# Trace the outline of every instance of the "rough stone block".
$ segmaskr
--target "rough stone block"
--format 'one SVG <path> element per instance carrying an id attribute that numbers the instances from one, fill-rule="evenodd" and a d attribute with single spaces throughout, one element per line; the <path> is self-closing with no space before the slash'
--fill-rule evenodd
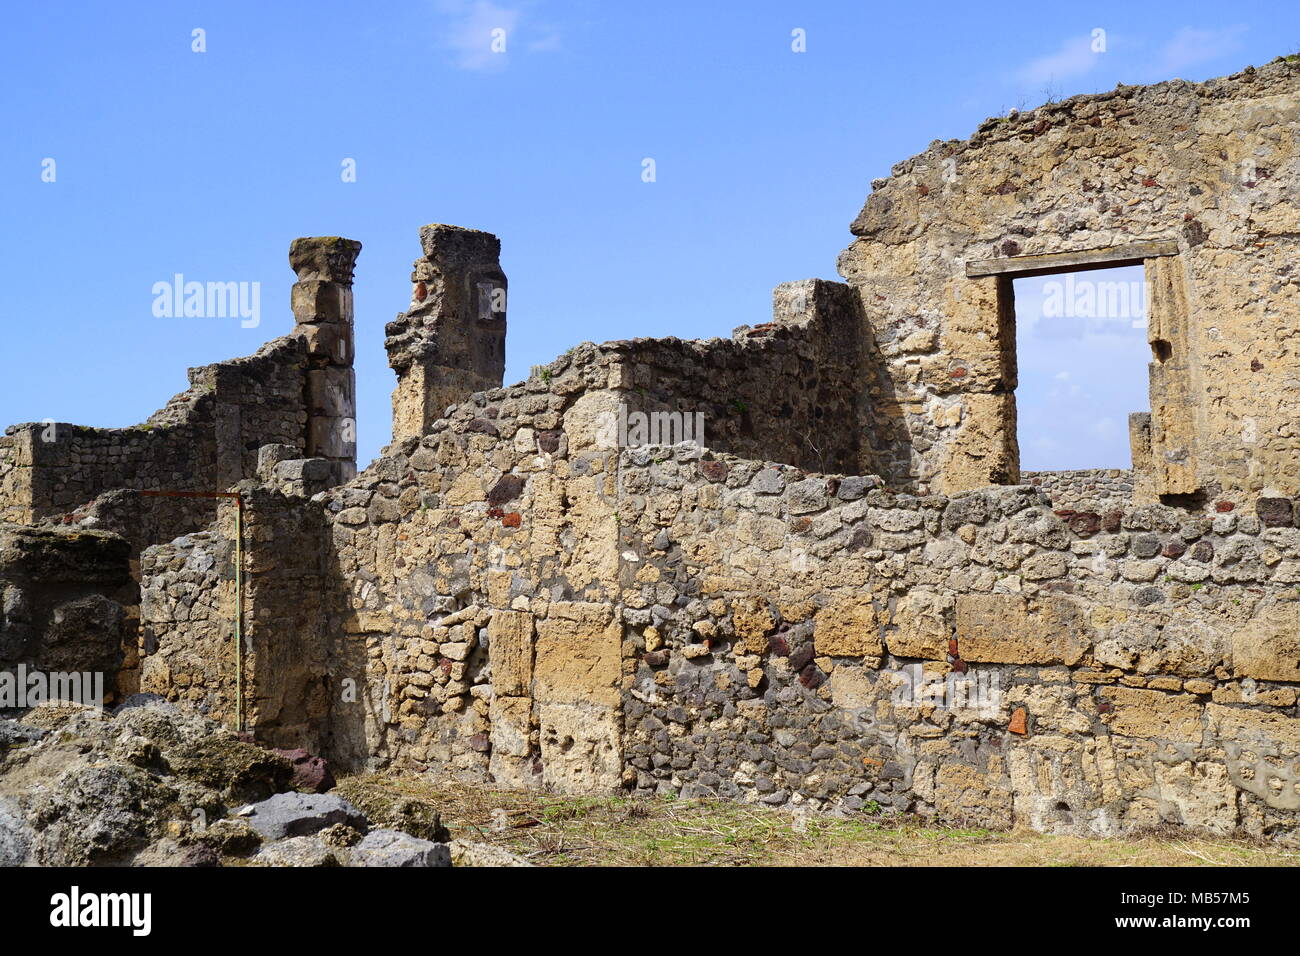
<path id="1" fill-rule="evenodd" d="M 291 243 L 289 255 L 290 265 L 297 275 L 300 282 L 319 280 L 337 282 L 351 286 L 355 262 L 363 245 L 359 242 L 335 236 L 331 237 L 305 237 L 296 239 Z"/>
<path id="2" fill-rule="evenodd" d="M 274 475 L 277 480 L 287 481 L 323 482 L 331 477 L 331 464 L 328 460 L 321 458 L 300 458 L 281 461 L 274 467 Z"/>
<path id="3" fill-rule="evenodd" d="M 775 628 L 776 623 L 766 600 L 757 596 L 738 599 L 732 607 L 734 629 L 737 635 L 751 653 L 763 653 L 767 647 L 767 635 Z"/>
<path id="4" fill-rule="evenodd" d="M 818 654 L 835 657 L 853 657 L 878 656 L 884 651 L 879 632 L 880 624 L 876 610 L 869 596 L 840 596 L 816 614 L 814 635 Z"/>
<path id="5" fill-rule="evenodd" d="M 494 696 L 490 706 L 491 742 L 494 753 L 501 753 L 515 757 L 527 757 L 531 752 L 529 741 L 531 722 L 532 699 L 525 697 Z"/>
<path id="6" fill-rule="evenodd" d="M 291 307 L 297 323 L 342 323 L 351 321 L 353 314 L 352 288 L 334 281 L 319 279 L 296 282 L 291 289 Z"/>
<path id="7" fill-rule="evenodd" d="M 953 634 L 952 620 L 954 604 L 952 596 L 915 588 L 899 599 L 895 608 L 887 641 L 890 653 L 902 657 L 943 660 L 947 654 L 949 641 Z"/>
<path id="8" fill-rule="evenodd" d="M 299 459 L 303 457 L 302 449 L 296 446 L 284 444 L 268 444 L 260 447 L 258 451 L 258 474 L 265 480 L 271 478 L 277 465 L 281 462 L 293 459 Z"/>
<path id="9" fill-rule="evenodd" d="M 488 625 L 488 648 L 494 693 L 503 697 L 530 697 L 533 673 L 533 618 L 531 614 L 517 611 L 494 610 Z"/>
<path id="10" fill-rule="evenodd" d="M 1089 629 L 1078 606 L 1059 596 L 1046 596 L 1032 599 L 1016 594 L 962 594 L 956 599 L 956 627 L 960 658 L 970 662 L 1024 664 L 1077 664 L 1090 645 Z"/>
<path id="11" fill-rule="evenodd" d="M 620 700 L 619 687 L 622 625 L 613 619 L 608 605 L 573 602 L 558 602 L 550 605 L 549 616 L 536 622 L 537 634 L 534 695 L 538 700 L 550 703 L 591 703 L 611 707 L 617 706 Z"/>
<path id="12" fill-rule="evenodd" d="M 542 703 L 540 710 L 540 736 L 544 787 L 561 793 L 582 794 L 614 791 L 621 786 L 622 761 L 620 717 L 617 709 L 579 703 L 552 703 Z"/>
<path id="13" fill-rule="evenodd" d="M 1263 609 L 1253 618 L 1232 635 L 1232 665 L 1237 675 L 1256 679 L 1300 682 L 1300 601 L 1286 601 Z"/>
<path id="14" fill-rule="evenodd" d="M 1194 694 L 1171 694 L 1159 691 L 1115 686 L 1102 688 L 1099 695 L 1111 704 L 1111 715 L 1108 722 L 1112 733 L 1124 736 L 1144 738 L 1159 738 L 1173 741 L 1199 743 L 1202 737 L 1202 705 Z"/>
<path id="15" fill-rule="evenodd" d="M 1240 707 L 1210 703 L 1205 707 L 1210 733 L 1218 741 L 1265 753 L 1294 755 L 1300 752 L 1300 721 L 1283 712 L 1245 709 Z"/>
<path id="16" fill-rule="evenodd" d="M 418 838 L 404 832 L 388 829 L 377 829 L 368 833 L 349 853 L 349 865 L 363 867 L 448 867 L 452 865 L 449 847 L 444 844 Z"/>
<path id="17" fill-rule="evenodd" d="M 331 458 L 353 458 L 356 448 L 355 433 L 355 422 L 352 418 L 340 417 L 316 416 L 310 420 L 308 432 L 310 451 L 315 455 Z"/>
<path id="18" fill-rule="evenodd" d="M 240 815 L 245 816 L 250 826 L 266 840 L 276 840 L 288 837 L 310 835 L 335 824 L 341 823 L 363 831 L 366 827 L 365 817 L 357 808 L 343 798 L 333 794 L 308 794 L 292 792 L 277 794 L 242 811 Z"/>
<path id="19" fill-rule="evenodd" d="M 322 369 L 313 369 L 308 374 L 309 409 L 312 414 L 322 416 L 355 417 L 355 373 L 351 367 L 331 367 Z"/>
<path id="20" fill-rule="evenodd" d="M 325 359 L 336 365 L 350 365 L 354 354 L 354 342 L 351 328 L 336 324 L 300 325 L 298 332 L 306 343 L 308 354 L 312 359 Z"/>

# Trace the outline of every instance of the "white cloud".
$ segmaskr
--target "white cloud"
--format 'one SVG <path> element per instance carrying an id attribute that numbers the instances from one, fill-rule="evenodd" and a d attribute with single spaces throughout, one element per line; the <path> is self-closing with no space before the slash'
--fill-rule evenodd
<path id="1" fill-rule="evenodd" d="M 1160 46 L 1145 43 L 1139 38 L 1108 33 L 1105 38 L 1105 52 L 1094 52 L 1091 34 L 1065 39 L 1056 50 L 1031 60 L 1013 72 L 1012 79 L 1025 90 L 1044 91 L 1074 81 L 1104 66 L 1126 71 L 1120 78 L 1130 82 L 1168 79 L 1201 64 L 1230 57 L 1243 49 L 1247 26 L 1240 24 L 1213 28 L 1182 27 Z"/>
<path id="2" fill-rule="evenodd" d="M 1202 29 L 1183 27 L 1164 46 L 1157 61 L 1160 75 L 1170 76 L 1198 64 L 1233 54 L 1243 47 L 1243 36 L 1247 28 L 1244 24 L 1215 29 Z"/>
<path id="3" fill-rule="evenodd" d="M 1102 54 L 1092 51 L 1092 39 L 1090 35 L 1069 38 L 1053 53 L 1038 57 L 1016 71 L 1016 77 L 1022 84 L 1043 85 L 1086 74 L 1096 67 Z"/>
<path id="4" fill-rule="evenodd" d="M 513 43 L 515 30 L 520 18 L 520 10 L 499 6 L 490 0 L 437 0 L 436 9 L 449 21 L 440 31 L 443 45 L 454 53 L 457 67 L 469 70 L 504 69 Z M 504 31 L 505 52 L 493 51 L 494 30 Z"/>
<path id="5" fill-rule="evenodd" d="M 554 30 L 548 30 L 535 39 L 530 41 L 527 48 L 531 52 L 556 52 L 563 48 L 561 38 L 558 32 Z"/>
<path id="6" fill-rule="evenodd" d="M 1102 417 L 1093 422 L 1089 429 L 1095 438 L 1102 441 L 1109 441 L 1120 435 L 1120 430 L 1115 420 L 1109 417 Z"/>

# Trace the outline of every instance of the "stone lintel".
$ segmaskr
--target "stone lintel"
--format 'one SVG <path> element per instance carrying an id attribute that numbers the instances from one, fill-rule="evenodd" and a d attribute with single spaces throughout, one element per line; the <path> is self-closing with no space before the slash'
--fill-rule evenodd
<path id="1" fill-rule="evenodd" d="M 1145 259 L 1179 254 L 1179 244 L 1174 239 L 1139 242 L 1106 248 L 1069 252 L 1019 256 L 993 259 L 966 261 L 966 275 L 971 278 L 995 275 L 1008 275 L 1023 277 L 1063 272 L 1116 267 L 1141 264 Z"/>

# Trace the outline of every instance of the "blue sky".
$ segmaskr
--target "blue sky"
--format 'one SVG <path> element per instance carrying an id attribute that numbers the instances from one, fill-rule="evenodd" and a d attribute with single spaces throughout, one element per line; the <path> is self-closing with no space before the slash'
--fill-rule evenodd
<path id="1" fill-rule="evenodd" d="M 406 305 L 420 224 L 448 222 L 497 232 L 510 285 L 508 382 L 576 342 L 643 335 L 712 336 L 769 317 L 771 288 L 782 280 L 835 276 L 835 259 L 873 180 L 935 139 L 968 136 L 985 117 L 1054 98 L 1176 76 L 1201 80 L 1300 49 L 1300 8 L 1274 3 L 1038 4 L 995 15 L 984 5 L 753 2 L 624 4 L 522 0 L 347 3 L 169 2 L 10 5 L 0 43 L 0 191 L 7 227 L 0 236 L 5 343 L 0 355 L 0 422 L 54 420 L 117 426 L 138 422 L 185 385 L 184 368 L 247 353 L 290 328 L 288 244 L 295 236 L 341 234 L 364 242 L 356 279 L 360 456 L 364 465 L 388 439 L 392 378 L 382 347 L 383 325 Z M 1086 460 L 1047 461 L 1055 453 L 1022 426 L 1025 467 L 1128 464 L 1124 416 L 1145 404 L 1143 390 L 1111 388 L 1112 357 L 1133 346 L 1147 362 L 1141 331 L 1027 338 L 1022 328 L 1020 407 L 1057 408 L 1040 424 L 1045 441 L 1113 419 L 1122 426 Z M 156 318 L 153 285 L 180 273 L 193 280 L 261 282 L 261 325 L 245 329 L 236 318 Z M 491 52 L 491 30 L 505 29 L 506 53 Z M 1095 28 L 1106 30 L 1106 53 L 1089 48 Z M 646 157 L 656 160 L 656 182 L 641 181 Z M 206 53 L 191 51 L 195 28 L 205 30 Z M 806 53 L 790 49 L 795 28 L 806 33 Z M 356 182 L 342 182 L 341 164 L 356 162 Z M 55 159 L 55 182 L 41 181 L 46 158 Z"/>
<path id="2" fill-rule="evenodd" d="M 1144 276 L 1141 266 L 1015 280 L 1014 285 L 1018 373 L 1017 404 L 1021 468 L 1025 470 L 1054 470 L 1084 468 L 1130 468 L 1128 414 L 1149 410 L 1148 373 L 1151 351 L 1147 343 Z"/>

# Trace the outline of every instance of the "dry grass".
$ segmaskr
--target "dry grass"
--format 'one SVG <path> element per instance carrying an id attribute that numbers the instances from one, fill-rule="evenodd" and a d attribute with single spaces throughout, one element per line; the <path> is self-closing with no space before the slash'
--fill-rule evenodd
<path id="1" fill-rule="evenodd" d="M 1124 839 L 1096 839 L 942 826 L 913 817 L 860 814 L 845 819 L 811 814 L 802 819 L 784 810 L 728 802 L 612 797 L 571 797 L 446 784 L 434 785 L 409 777 L 375 776 L 349 779 L 348 786 L 383 792 L 384 796 L 436 806 L 453 837 L 498 845 L 543 866 L 1001 866 L 1271 866 L 1300 864 L 1300 852 L 1246 839 L 1191 835 L 1173 830 Z"/>

